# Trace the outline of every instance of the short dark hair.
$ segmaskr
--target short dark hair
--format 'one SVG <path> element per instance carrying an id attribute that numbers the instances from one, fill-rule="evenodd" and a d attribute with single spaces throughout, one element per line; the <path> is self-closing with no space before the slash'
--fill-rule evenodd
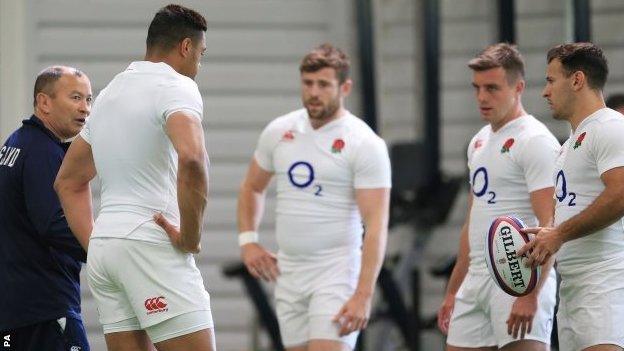
<path id="1" fill-rule="evenodd" d="M 325 43 L 311 50 L 302 60 L 300 66 L 300 72 L 315 72 L 324 68 L 333 68 L 335 71 L 340 84 L 342 84 L 349 78 L 350 62 L 348 56 L 343 51 L 329 43 Z"/>
<path id="2" fill-rule="evenodd" d="M 612 109 L 618 109 L 624 107 L 624 93 L 616 93 L 618 94 L 613 94 L 609 96 L 606 100 L 606 106 Z"/>
<path id="3" fill-rule="evenodd" d="M 173 4 L 169 4 L 158 11 L 151 22 L 148 31 L 146 42 L 147 51 L 150 51 L 156 48 L 165 51 L 169 50 L 186 38 L 190 38 L 195 44 L 203 31 L 204 33 L 207 29 L 207 24 L 205 18 L 197 12 L 189 8 L 179 5 Z"/>
<path id="4" fill-rule="evenodd" d="M 475 57 L 468 62 L 468 67 L 477 72 L 484 71 L 495 68 L 502 67 L 505 72 L 508 82 L 511 84 L 524 77 L 524 61 L 516 46 L 506 43 L 499 43 L 488 46 Z"/>
<path id="5" fill-rule="evenodd" d="M 608 65 L 607 60 L 602 50 L 597 46 L 588 42 L 578 42 L 558 45 L 552 48 L 548 51 L 547 58 L 548 63 L 557 58 L 561 63 L 566 76 L 569 76 L 575 72 L 580 71 L 586 75 L 589 87 L 595 90 L 602 90 L 606 84 L 608 73 Z"/>
<path id="6" fill-rule="evenodd" d="M 82 77 L 84 74 L 83 72 L 77 69 L 72 67 L 58 66 L 52 66 L 46 68 L 39 73 L 36 79 L 34 87 L 33 100 L 33 106 L 36 107 L 37 103 L 37 96 L 39 93 L 43 93 L 51 97 L 55 98 L 55 91 L 54 86 L 57 81 L 65 74 L 72 74 L 78 77 Z"/>

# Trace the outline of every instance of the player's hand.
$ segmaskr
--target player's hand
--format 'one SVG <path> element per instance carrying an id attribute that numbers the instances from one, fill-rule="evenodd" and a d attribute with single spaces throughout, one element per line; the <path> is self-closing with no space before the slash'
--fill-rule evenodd
<path id="1" fill-rule="evenodd" d="M 280 273 L 277 264 L 277 257 L 272 253 L 257 243 L 249 243 L 241 246 L 241 256 L 242 260 L 250 274 L 257 279 L 262 279 L 268 282 L 275 281 Z"/>
<path id="2" fill-rule="evenodd" d="M 439 330 L 445 335 L 447 335 L 449 328 L 451 316 L 454 308 L 455 299 L 455 295 L 447 294 L 441 306 L 438 311 L 437 318 L 437 322 Z"/>
<path id="3" fill-rule="evenodd" d="M 547 262 L 560 248 L 563 243 L 563 241 L 559 232 L 556 228 L 548 227 L 523 228 L 521 231 L 528 234 L 535 234 L 535 236 L 530 242 L 526 244 L 516 253 L 519 258 L 526 254 L 527 259 L 524 264 L 528 267 L 534 268 Z"/>
<path id="4" fill-rule="evenodd" d="M 201 249 L 201 243 L 198 243 L 195 247 L 190 247 L 184 241 L 184 237 L 181 233 L 178 227 L 174 225 L 170 222 L 160 213 L 153 215 L 154 222 L 166 231 L 166 233 L 169 237 L 173 246 L 179 250 L 183 252 L 190 253 L 198 253 Z"/>
<path id="5" fill-rule="evenodd" d="M 344 336 L 358 330 L 363 330 L 367 326 L 370 316 L 372 296 L 367 296 L 357 292 L 343 305 L 338 314 L 333 317 L 333 322 L 338 323 L 340 327 L 339 335 Z"/>
<path id="6" fill-rule="evenodd" d="M 520 339 L 524 339 L 525 335 L 531 332 L 532 328 L 533 319 L 536 313 L 538 306 L 538 297 L 531 293 L 531 294 L 517 298 L 512 307 L 508 320 L 506 321 L 508 334 L 513 336 L 514 340 L 520 336 Z"/>

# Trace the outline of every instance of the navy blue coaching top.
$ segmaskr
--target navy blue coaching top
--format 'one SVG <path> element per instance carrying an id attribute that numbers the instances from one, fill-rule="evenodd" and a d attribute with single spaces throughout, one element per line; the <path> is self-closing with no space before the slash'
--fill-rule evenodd
<path id="1" fill-rule="evenodd" d="M 86 262 L 86 254 L 73 235 L 63 214 L 58 197 L 53 188 L 53 184 L 69 144 L 63 142 L 44 126 L 40 119 L 33 115 L 30 119 L 24 120 L 22 126 L 12 133 L 0 150 L 0 330 L 8 330 L 63 317 L 80 318 L 80 285 L 79 274 L 82 262 Z"/>

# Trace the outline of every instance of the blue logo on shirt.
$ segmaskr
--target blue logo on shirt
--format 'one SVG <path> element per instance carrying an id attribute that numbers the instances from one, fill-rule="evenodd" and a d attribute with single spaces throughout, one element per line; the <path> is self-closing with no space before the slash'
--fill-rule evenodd
<path id="1" fill-rule="evenodd" d="M 309 186 L 314 180 L 315 176 L 313 167 L 308 162 L 302 161 L 298 161 L 291 165 L 288 171 L 288 176 L 291 184 L 299 188 L 305 188 Z M 303 176 L 300 174 L 296 174 L 295 171 L 300 168 L 302 171 L 307 173 L 307 175 Z M 307 178 L 305 180 L 299 179 L 303 177 Z"/>

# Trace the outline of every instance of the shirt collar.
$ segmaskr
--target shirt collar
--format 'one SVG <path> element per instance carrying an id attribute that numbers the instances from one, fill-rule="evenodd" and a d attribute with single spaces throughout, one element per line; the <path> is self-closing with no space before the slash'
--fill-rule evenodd
<path id="1" fill-rule="evenodd" d="M 41 119 L 34 115 L 31 115 L 30 119 L 25 119 L 21 122 L 25 125 L 29 125 L 39 129 L 45 134 L 49 136 L 53 141 L 66 149 L 69 146 L 70 142 L 65 142 L 61 140 L 56 136 L 46 127 Z"/>
<path id="2" fill-rule="evenodd" d="M 588 116 L 580 122 L 573 134 L 585 127 L 588 123 L 602 115 L 602 113 L 607 109 L 606 107 L 597 110 Z"/>
<path id="3" fill-rule="evenodd" d="M 172 72 L 178 74 L 170 65 L 164 62 L 139 61 L 135 61 L 130 64 L 126 70 L 142 71 L 153 72 Z"/>
<path id="4" fill-rule="evenodd" d="M 503 132 L 515 128 L 513 127 L 520 123 L 520 121 L 531 115 L 526 114 L 517 117 L 503 125 L 500 129 L 495 132 L 491 132 L 496 135 L 501 135 L 502 133 Z"/>

